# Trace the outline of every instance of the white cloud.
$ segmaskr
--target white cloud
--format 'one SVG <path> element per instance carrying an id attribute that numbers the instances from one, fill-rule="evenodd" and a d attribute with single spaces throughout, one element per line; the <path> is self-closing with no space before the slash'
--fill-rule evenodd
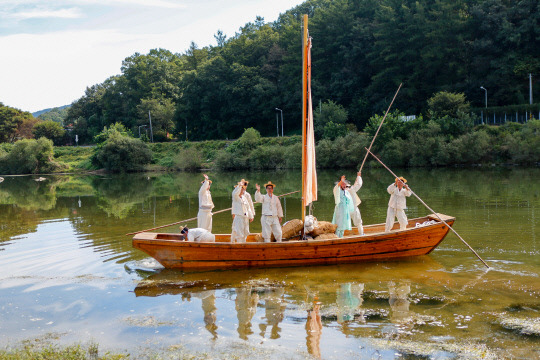
<path id="1" fill-rule="evenodd" d="M 181 1 L 165 0 L 73 0 L 68 3 L 74 8 L 68 9 L 65 1 L 47 0 L 47 8 L 40 8 L 43 1 L 20 1 L 27 7 L 12 9 L 8 13 L 28 13 L 37 18 L 40 13 L 46 24 L 40 28 L 18 29 L 9 35 L 0 36 L 0 48 L 2 52 L 0 59 L 0 103 L 32 112 L 43 109 L 69 104 L 83 95 L 86 87 L 101 83 L 109 77 L 120 73 L 121 61 L 137 52 L 144 54 L 154 48 L 164 48 L 174 52 L 184 53 L 192 40 L 200 47 L 216 44 L 213 35 L 220 29 L 230 38 L 246 22 L 254 20 L 257 15 L 265 17 L 266 22 L 275 20 L 278 14 L 302 2 L 302 0 L 240 0 L 236 1 L 218 0 L 185 0 Z M 67 16 L 80 15 L 84 20 L 75 20 L 77 27 L 58 27 L 58 21 L 44 16 L 53 14 Z M 60 31 L 50 31 L 53 20 Z M 0 7 L 7 8 L 1 4 L 16 2 L 0 0 Z M 110 12 L 110 5 L 123 4 Z M 86 6 L 97 5 L 91 12 Z M 70 11 L 60 12 L 61 6 Z M 152 6 L 157 7 L 145 9 L 141 6 Z M 184 4 L 189 4 L 189 8 L 183 9 Z"/>
<path id="2" fill-rule="evenodd" d="M 82 16 L 78 8 L 71 8 L 70 9 L 48 10 L 43 10 L 35 9 L 37 10 L 28 11 L 16 12 L 9 15 L 11 17 L 21 20 L 36 18 L 79 18 Z"/>

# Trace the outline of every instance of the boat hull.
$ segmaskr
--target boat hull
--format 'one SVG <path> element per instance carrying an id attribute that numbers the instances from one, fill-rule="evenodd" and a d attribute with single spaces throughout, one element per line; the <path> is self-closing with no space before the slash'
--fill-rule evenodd
<path id="1" fill-rule="evenodd" d="M 394 230 L 385 234 L 383 223 L 364 227 L 365 235 L 359 235 L 356 228 L 346 233 L 343 238 L 327 240 L 309 240 L 266 243 L 254 242 L 255 234 L 251 234 L 246 243 L 230 243 L 230 235 L 216 234 L 216 243 L 192 242 L 182 241 L 179 234 L 153 233 L 141 233 L 134 236 L 132 246 L 145 252 L 154 258 L 166 268 L 191 269 L 222 269 L 260 267 L 302 266 L 311 265 L 347 263 L 388 259 L 429 254 L 447 235 L 449 228 L 434 216 L 430 215 L 422 218 L 411 219 L 406 230 Z M 455 218 L 440 214 L 438 215 L 451 227 Z M 432 225 L 416 227 L 416 223 L 421 223 L 434 220 Z"/>

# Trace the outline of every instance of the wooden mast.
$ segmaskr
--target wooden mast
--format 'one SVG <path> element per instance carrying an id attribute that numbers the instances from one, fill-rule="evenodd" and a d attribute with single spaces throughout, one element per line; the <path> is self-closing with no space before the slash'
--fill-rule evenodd
<path id="1" fill-rule="evenodd" d="M 302 194 L 301 198 L 302 202 L 302 215 L 301 220 L 304 221 L 305 219 L 305 206 L 306 208 L 305 199 L 305 180 L 307 168 L 306 157 L 307 144 L 306 137 L 306 130 L 307 108 L 307 67 L 308 31 L 308 15 L 304 13 L 303 18 L 303 30 L 302 53 L 303 57 L 302 74 L 303 88 L 302 95 Z"/>

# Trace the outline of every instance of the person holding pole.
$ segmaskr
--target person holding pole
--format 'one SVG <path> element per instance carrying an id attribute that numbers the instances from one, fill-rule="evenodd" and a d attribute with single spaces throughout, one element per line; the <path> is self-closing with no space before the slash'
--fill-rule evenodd
<path id="1" fill-rule="evenodd" d="M 199 211 L 197 217 L 197 227 L 205 229 L 211 232 L 212 230 L 212 210 L 214 207 L 210 191 L 210 186 L 212 182 L 205 173 L 203 174 L 204 178 L 201 187 L 199 191 Z"/>
<path id="2" fill-rule="evenodd" d="M 403 177 L 395 178 L 395 183 L 391 184 L 387 189 L 388 192 L 391 196 L 389 201 L 387 214 L 385 232 L 391 232 L 396 216 L 400 225 L 400 230 L 405 230 L 408 222 L 404 210 L 406 207 L 406 197 L 410 197 L 412 193 L 409 188 L 406 184 L 407 180 Z"/>
<path id="3" fill-rule="evenodd" d="M 335 186 L 333 190 L 335 201 L 335 208 L 332 223 L 337 225 L 336 234 L 339 238 L 344 236 L 344 230 L 352 230 L 351 221 L 351 213 L 354 213 L 354 204 L 353 199 L 350 193 L 347 188 L 349 184 L 344 175 L 343 175 L 340 180 Z"/>
<path id="4" fill-rule="evenodd" d="M 363 183 L 360 170 L 357 174 L 357 177 L 354 184 L 352 186 L 348 183 L 346 187 L 350 194 L 353 201 L 354 211 L 350 214 L 352 222 L 358 229 L 359 235 L 364 235 L 363 224 L 360 211 L 358 207 L 360 205 L 361 201 L 357 193 L 362 186 Z"/>
<path id="5" fill-rule="evenodd" d="M 266 195 L 262 196 L 260 189 L 260 185 L 256 184 L 255 200 L 260 203 L 262 203 L 261 217 L 262 235 L 264 242 L 271 242 L 271 235 L 273 234 L 277 242 L 282 242 L 282 233 L 281 224 L 283 217 L 283 210 L 279 198 L 273 194 L 274 188 L 274 184 L 270 181 L 264 185 L 266 190 Z"/>

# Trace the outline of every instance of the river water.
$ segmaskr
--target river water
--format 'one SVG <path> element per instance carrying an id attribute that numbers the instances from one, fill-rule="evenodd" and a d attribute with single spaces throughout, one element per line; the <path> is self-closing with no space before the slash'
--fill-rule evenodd
<path id="1" fill-rule="evenodd" d="M 399 173 L 407 178 L 412 189 L 435 211 L 457 217 L 454 228 L 490 266 L 489 271 L 452 232 L 429 256 L 381 262 L 327 266 L 225 271 L 186 272 L 166 270 L 132 245 L 127 233 L 189 218 L 197 215 L 201 174 L 142 174 L 91 176 L 46 176 L 44 181 L 36 181 L 37 177 L 6 177 L 0 186 L 0 347 L 17 346 L 22 340 L 48 340 L 57 344 L 98 343 L 100 351 L 129 352 L 134 359 L 158 353 L 208 354 L 210 358 L 266 358 L 383 359 L 422 358 L 433 359 L 476 358 L 493 359 L 506 358 L 525 359 L 540 358 L 540 168 L 482 168 L 470 169 L 406 170 Z M 254 183 L 274 182 L 277 195 L 300 189 L 299 171 L 282 172 L 210 173 L 215 210 L 231 207 L 231 188 L 241 177 L 251 181 L 248 191 L 254 193 Z M 363 224 L 384 223 L 388 199 L 386 188 L 394 179 L 383 169 L 366 169 L 360 194 Z M 312 210 L 319 220 L 331 220 L 333 209 L 332 186 L 343 172 L 319 172 L 319 200 Z M 300 217 L 300 198 L 297 193 L 282 200 L 286 220 Z M 230 232 L 231 216 L 228 212 L 214 216 L 214 233 Z M 407 212 L 409 219 L 430 213 L 417 199 L 410 197 Z M 252 232 L 261 232 L 259 215 L 251 225 Z M 176 226 L 162 231 L 179 231 Z M 354 172 L 344 172 L 351 179 Z"/>

